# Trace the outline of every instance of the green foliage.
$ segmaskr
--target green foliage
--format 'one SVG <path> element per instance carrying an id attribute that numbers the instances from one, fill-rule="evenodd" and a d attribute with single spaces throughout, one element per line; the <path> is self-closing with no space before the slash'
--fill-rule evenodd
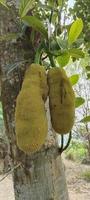
<path id="1" fill-rule="evenodd" d="M 55 38 L 57 39 L 56 40 L 60 49 L 67 49 L 68 45 L 68 43 L 67 39 L 61 39 L 63 38 L 59 36 Z"/>
<path id="2" fill-rule="evenodd" d="M 6 0 L 0 0 L 0 5 L 1 3 L 4 7 L 8 8 L 7 3 L 6 5 Z"/>
<path id="3" fill-rule="evenodd" d="M 58 0 L 58 5 L 61 6 L 62 6 L 63 0 Z"/>
<path id="4" fill-rule="evenodd" d="M 87 79 L 90 79 L 90 66 L 89 65 L 85 67 L 87 75 Z"/>
<path id="5" fill-rule="evenodd" d="M 58 56 L 56 59 L 60 67 L 63 67 L 67 65 L 69 61 L 70 57 L 69 53 L 67 52 L 63 53 L 61 54 L 63 55 Z"/>
<path id="6" fill-rule="evenodd" d="M 67 45 L 69 44 L 70 46 L 73 42 L 77 42 L 76 41 L 79 36 L 81 32 L 83 27 L 83 23 L 81 19 L 77 19 L 71 26 L 69 33 L 69 37 L 67 32 L 65 35 L 65 28 L 67 31 L 66 27 L 64 27 L 62 28 L 60 24 L 61 17 L 61 13 L 59 13 L 60 9 L 62 10 L 66 9 L 66 1 L 63 2 L 62 0 L 56 1 L 49 0 L 42 3 L 41 1 L 36 1 L 35 8 L 32 10 L 31 15 L 33 16 L 26 16 L 29 10 L 33 8 L 34 1 L 26 0 L 28 1 L 21 0 L 19 11 L 21 18 L 25 24 L 32 28 L 38 32 L 40 32 L 44 38 L 43 44 L 44 43 L 43 49 L 48 56 L 52 67 L 52 62 L 51 60 L 55 61 L 55 59 L 56 59 L 59 66 L 62 67 L 66 66 L 68 64 L 70 56 L 71 57 L 77 59 L 84 57 L 84 53 L 80 50 L 82 49 L 73 48 L 69 48 L 71 47 Z M 51 23 L 53 23 L 53 17 L 55 17 L 54 25 L 55 27 L 55 29 L 52 33 L 51 28 Z M 42 23 L 42 19 L 43 17 L 43 21 Z M 53 42 L 54 46 L 52 45 Z M 48 28 L 48 32 L 47 30 Z"/>
<path id="7" fill-rule="evenodd" d="M 77 17 L 82 18 L 82 19 L 84 23 L 84 30 L 83 28 L 84 38 L 85 42 L 90 42 L 90 0 L 75 0 L 75 3 L 74 8 L 70 9 L 70 13 L 74 12 L 73 13 L 73 16 L 75 20 Z"/>
<path id="8" fill-rule="evenodd" d="M 85 103 L 85 99 L 84 99 L 81 97 L 76 97 L 75 102 L 75 107 L 77 108 L 83 104 Z"/>
<path id="9" fill-rule="evenodd" d="M 89 182 L 90 182 L 90 170 L 86 170 L 85 172 L 81 173 L 81 177 L 85 180 Z"/>
<path id="10" fill-rule="evenodd" d="M 61 8 L 63 1 L 62 0 L 52 1 L 54 0 L 49 0 L 47 1 L 48 5 L 49 5 L 53 8 L 55 6 L 60 6 Z"/>
<path id="11" fill-rule="evenodd" d="M 84 145 L 83 143 L 79 142 L 73 140 L 70 145 L 66 151 L 66 158 L 69 159 L 77 161 L 81 161 L 82 160 L 86 157 L 87 151 L 87 150 Z"/>
<path id="12" fill-rule="evenodd" d="M 74 85 L 78 82 L 79 78 L 79 75 L 77 74 L 75 74 L 70 77 L 69 78 L 72 85 Z"/>
<path id="13" fill-rule="evenodd" d="M 90 122 L 90 116 L 87 116 L 83 118 L 80 122 L 85 123 L 86 123 Z"/>
<path id="14" fill-rule="evenodd" d="M 32 27 L 32 32 L 34 30 L 40 33 L 43 37 L 43 52 L 46 53 L 50 61 L 51 67 L 52 65 L 52 60 L 57 61 L 56 64 L 57 64 L 61 67 L 63 67 L 67 65 L 69 61 L 70 57 L 77 59 L 85 57 L 84 56 L 84 54 L 81 49 L 75 48 L 68 46 L 70 45 L 74 42 L 77 42 L 77 38 L 78 38 L 81 32 L 83 27 L 83 23 L 81 19 L 77 19 L 73 24 L 71 24 L 69 35 L 67 31 L 67 26 L 60 25 L 61 21 L 61 17 L 62 11 L 65 11 L 67 6 L 67 1 L 57 0 L 59 1 L 51 1 L 53 0 L 46 1 L 42 3 L 42 1 L 28 0 L 20 0 L 19 9 L 20 25 L 24 23 L 25 26 Z M 11 33 L 4 36 L 1 36 L 0 40 L 2 41 L 6 40 L 7 41 L 14 38 L 17 39 L 17 35 Z M 33 37 L 31 37 L 32 33 L 31 33 L 28 38 L 28 42 L 30 41 L 33 45 Z M 22 33 L 23 28 L 21 28 L 21 32 L 19 34 L 20 37 L 22 37 Z M 51 29 L 52 29 L 51 25 L 53 22 L 54 28 L 53 32 Z M 42 58 L 41 56 L 40 54 L 40 58 Z M 56 66 L 55 64 L 52 66 Z"/>
<path id="15" fill-rule="evenodd" d="M 70 45 L 77 40 L 77 39 L 82 31 L 83 27 L 83 23 L 82 19 L 78 19 L 75 21 L 74 22 L 71 26 L 69 33 L 68 40 L 69 45 Z"/>
<path id="16" fill-rule="evenodd" d="M 87 73 L 87 79 L 90 79 L 90 73 Z"/>
<path id="17" fill-rule="evenodd" d="M 89 71 L 90 71 L 90 66 L 86 66 L 86 70 Z"/>
<path id="18" fill-rule="evenodd" d="M 37 17 L 33 16 L 26 16 L 22 18 L 24 19 L 23 20 L 26 24 L 34 29 L 39 32 L 46 38 L 47 38 L 47 30 L 46 30 L 44 25 L 42 21 L 40 21 Z"/>
<path id="19" fill-rule="evenodd" d="M 32 9 L 35 3 L 35 1 L 33 0 L 20 0 L 19 13 L 20 17 L 23 18 L 28 12 L 28 11 Z"/>
<path id="20" fill-rule="evenodd" d="M 54 6 L 55 2 L 52 0 L 48 0 L 48 6 L 49 4 L 52 8 Z"/>
<path id="21" fill-rule="evenodd" d="M 84 56 L 84 52 L 81 50 L 76 48 L 72 48 L 68 50 L 69 53 L 71 57 L 76 58 L 77 59 L 85 57 Z"/>

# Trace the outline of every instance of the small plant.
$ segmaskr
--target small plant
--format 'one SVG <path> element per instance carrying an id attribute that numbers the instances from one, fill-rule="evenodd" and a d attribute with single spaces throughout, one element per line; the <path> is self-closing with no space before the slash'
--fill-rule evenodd
<path id="1" fill-rule="evenodd" d="M 75 141 L 72 141 L 71 144 L 66 152 L 66 157 L 67 159 L 75 161 L 76 159 L 76 161 L 80 161 L 84 159 L 85 158 L 87 154 L 87 150 L 83 143 Z"/>
<path id="2" fill-rule="evenodd" d="M 81 174 L 81 177 L 85 180 L 89 182 L 90 182 L 90 170 L 87 170 Z"/>

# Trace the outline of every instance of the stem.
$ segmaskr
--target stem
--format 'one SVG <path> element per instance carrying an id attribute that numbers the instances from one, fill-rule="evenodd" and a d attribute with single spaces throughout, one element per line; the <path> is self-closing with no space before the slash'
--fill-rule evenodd
<path id="1" fill-rule="evenodd" d="M 54 10 L 52 8 L 51 10 L 51 14 L 49 20 L 50 25 L 52 21 L 52 18 Z"/>
<path id="2" fill-rule="evenodd" d="M 54 61 L 53 56 L 50 51 L 49 48 L 48 44 L 49 45 L 48 41 L 47 40 L 47 43 L 44 44 L 44 49 L 47 55 L 48 56 L 52 67 L 56 67 L 56 65 Z"/>
<path id="3" fill-rule="evenodd" d="M 55 64 L 53 57 L 50 53 L 48 53 L 49 59 L 52 67 L 56 67 Z"/>
<path id="4" fill-rule="evenodd" d="M 65 147 L 63 147 L 64 143 L 64 135 L 61 135 L 61 147 L 59 149 L 60 154 L 67 149 L 70 143 L 71 139 L 71 132 L 70 130 L 68 141 Z"/>
<path id="5" fill-rule="evenodd" d="M 43 51 L 43 43 L 41 42 L 37 50 L 36 51 L 34 62 L 35 63 L 39 64 L 41 59 L 41 55 Z"/>
<path id="6" fill-rule="evenodd" d="M 61 148 L 60 146 L 59 150 L 60 155 L 63 151 L 64 139 L 64 135 L 61 135 Z"/>
<path id="7" fill-rule="evenodd" d="M 68 141 L 66 145 L 63 149 L 63 151 L 65 151 L 69 145 L 72 137 L 71 131 L 70 130 Z"/>

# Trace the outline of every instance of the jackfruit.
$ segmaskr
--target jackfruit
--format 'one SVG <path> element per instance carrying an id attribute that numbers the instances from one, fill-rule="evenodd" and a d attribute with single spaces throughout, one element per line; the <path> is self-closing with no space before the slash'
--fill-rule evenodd
<path id="1" fill-rule="evenodd" d="M 65 69 L 57 68 L 51 68 L 48 73 L 48 77 L 49 93 L 49 101 L 50 111 L 52 126 L 55 131 L 60 134 L 65 134 L 69 132 L 72 128 L 74 123 L 75 109 L 75 97 L 73 89 L 68 77 L 67 76 L 65 71 L 63 70 Z"/>
<path id="2" fill-rule="evenodd" d="M 20 149 L 26 153 L 33 153 L 37 151 L 41 148 L 45 141 L 47 135 L 48 129 L 47 121 L 46 117 L 44 101 L 46 100 L 48 92 L 47 80 L 45 71 L 44 67 L 37 64 L 33 64 L 27 68 L 24 79 L 24 81 L 23 81 L 21 90 L 18 96 L 16 101 L 15 118 L 15 122 L 16 136 L 17 144 Z"/>

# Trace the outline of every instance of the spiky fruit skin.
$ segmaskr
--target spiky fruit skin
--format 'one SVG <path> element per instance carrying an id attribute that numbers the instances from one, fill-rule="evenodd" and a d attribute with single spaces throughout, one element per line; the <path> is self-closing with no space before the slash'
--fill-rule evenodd
<path id="1" fill-rule="evenodd" d="M 32 64 L 26 71 L 24 80 L 22 86 L 22 88 L 17 98 L 16 103 L 15 118 L 15 122 L 16 134 L 17 144 L 20 149 L 26 153 L 33 153 L 37 151 L 41 148 L 45 141 L 47 135 L 48 129 L 46 116 L 45 109 L 44 101 L 46 100 L 48 92 L 47 80 L 44 67 L 41 66 L 36 64 Z"/>
<path id="2" fill-rule="evenodd" d="M 51 68 L 48 73 L 48 77 L 49 93 L 49 100 L 50 110 L 52 126 L 57 133 L 61 134 L 65 134 L 69 132 L 72 128 L 74 123 L 75 109 L 75 97 L 74 92 L 72 88 L 72 86 L 64 70 L 65 69 L 57 68 Z"/>

